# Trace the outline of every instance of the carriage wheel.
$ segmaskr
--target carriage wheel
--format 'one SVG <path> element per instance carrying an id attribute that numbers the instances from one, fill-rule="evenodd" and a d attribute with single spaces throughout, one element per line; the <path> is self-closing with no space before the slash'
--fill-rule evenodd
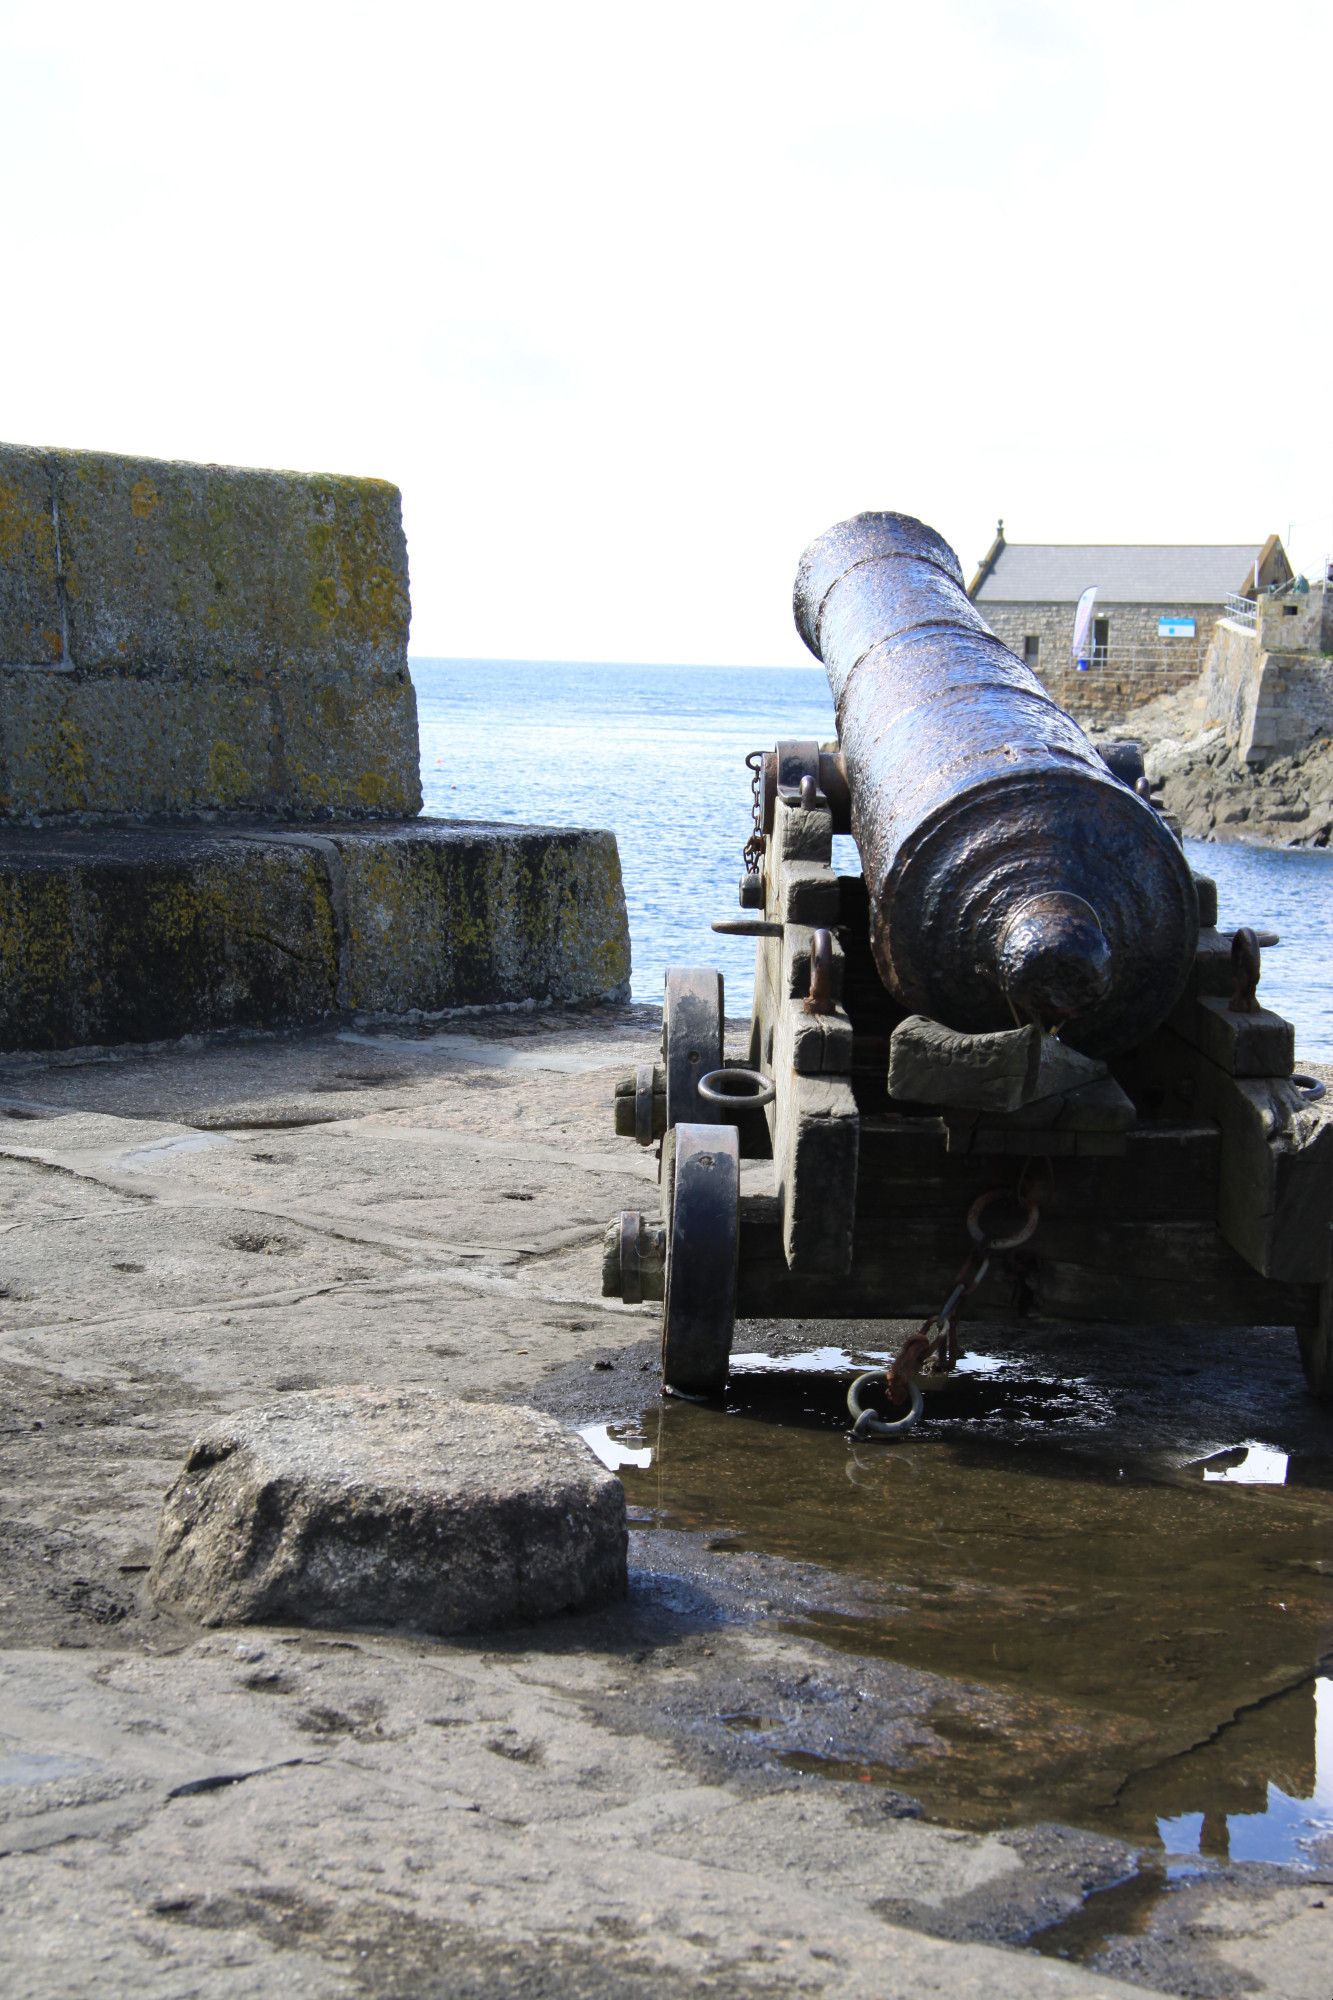
<path id="1" fill-rule="evenodd" d="M 690 967 L 669 969 L 666 978 L 663 1018 L 663 1062 L 666 1074 L 666 1129 L 685 1122 L 712 1124 L 720 1122 L 722 1111 L 698 1098 L 698 1079 L 723 1067 L 723 981 L 721 973 L 711 968 Z"/>
<path id="2" fill-rule="evenodd" d="M 674 1132 L 674 1171 L 668 1189 L 668 1239 L 662 1345 L 663 1386 L 690 1395 L 700 1396 L 720 1394 L 727 1377 L 734 1326 L 738 1247 L 739 1179 L 739 1138 L 735 1125 L 678 1124 Z"/>

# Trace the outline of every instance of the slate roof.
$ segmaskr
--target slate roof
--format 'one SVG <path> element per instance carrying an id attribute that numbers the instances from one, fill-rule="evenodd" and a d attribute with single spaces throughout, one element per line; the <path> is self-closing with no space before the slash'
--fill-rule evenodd
<path id="1" fill-rule="evenodd" d="M 975 595 L 978 603 L 1076 603 L 1085 588 L 1097 584 L 1099 602 L 1174 605 L 1220 604 L 1229 593 L 1240 592 L 1256 562 L 1262 545 L 1029 545 L 1004 543 Z"/>

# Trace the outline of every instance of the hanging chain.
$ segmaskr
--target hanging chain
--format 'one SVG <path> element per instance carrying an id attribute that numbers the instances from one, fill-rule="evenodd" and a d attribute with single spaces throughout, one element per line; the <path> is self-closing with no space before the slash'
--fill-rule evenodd
<path id="1" fill-rule="evenodd" d="M 747 755 L 745 762 L 751 773 L 752 791 L 752 830 L 743 847 L 742 856 L 746 873 L 750 875 L 758 874 L 766 843 L 763 828 L 763 800 L 762 793 L 764 752 L 754 751 Z"/>
<path id="2" fill-rule="evenodd" d="M 974 1247 L 960 1268 L 942 1307 L 907 1339 L 890 1368 L 867 1371 L 855 1379 L 848 1392 L 848 1407 L 853 1419 L 852 1439 L 899 1436 L 913 1427 L 922 1414 L 924 1399 L 916 1378 L 930 1366 L 948 1373 L 959 1359 L 957 1319 L 966 1300 L 988 1274 L 993 1253 L 1015 1249 L 1030 1239 L 1041 1217 L 1037 1204 L 1026 1191 L 1030 1163 L 1025 1163 L 1015 1189 L 994 1188 L 974 1200 L 966 1217 L 966 1229 Z M 998 1201 L 1011 1204 L 1017 1200 L 1024 1213 L 1017 1227 L 986 1226 L 985 1215 Z M 871 1387 L 882 1387 L 884 1401 L 899 1414 L 886 1417 L 861 1399 Z"/>

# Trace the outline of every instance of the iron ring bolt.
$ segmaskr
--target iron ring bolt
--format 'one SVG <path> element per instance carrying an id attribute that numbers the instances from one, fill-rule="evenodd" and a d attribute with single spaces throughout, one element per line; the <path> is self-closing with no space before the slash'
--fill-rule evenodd
<path id="1" fill-rule="evenodd" d="M 862 1374 L 849 1387 L 847 1399 L 848 1409 L 854 1420 L 851 1436 L 854 1441 L 870 1437 L 889 1437 L 900 1436 L 915 1426 L 921 1416 L 924 1406 L 924 1396 L 915 1379 L 909 1379 L 906 1385 L 910 1399 L 908 1411 L 898 1419 L 887 1420 L 879 1416 L 873 1408 L 862 1406 L 859 1393 L 872 1383 L 887 1384 L 888 1370 L 876 1369 Z"/>
<path id="2" fill-rule="evenodd" d="M 739 1110 L 757 1109 L 773 1102 L 776 1096 L 776 1086 L 770 1078 L 753 1069 L 738 1066 L 708 1072 L 699 1077 L 696 1087 L 698 1096 L 705 1102 Z"/>
<path id="3" fill-rule="evenodd" d="M 978 1197 L 968 1211 L 966 1226 L 972 1241 L 985 1252 L 1014 1249 L 1031 1238 L 1038 1224 L 1039 1212 L 1036 1204 L 1023 1194 L 1007 1189 L 993 1189 Z M 998 1202 L 1020 1205 L 1025 1216 L 1019 1227 L 1004 1234 L 997 1234 L 984 1226 L 982 1219 L 988 1209 Z"/>

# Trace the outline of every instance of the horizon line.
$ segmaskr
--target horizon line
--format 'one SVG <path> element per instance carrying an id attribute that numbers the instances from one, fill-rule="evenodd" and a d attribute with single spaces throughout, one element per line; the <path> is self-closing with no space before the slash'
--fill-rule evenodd
<path id="1" fill-rule="evenodd" d="M 821 663 L 812 656 L 809 661 L 728 663 L 724 662 L 694 662 L 616 658 L 591 660 L 579 658 L 550 658 L 535 656 L 508 656 L 438 655 L 408 651 L 409 664 L 506 666 L 511 665 L 563 667 L 617 667 L 680 668 L 702 671 L 822 671 Z"/>

